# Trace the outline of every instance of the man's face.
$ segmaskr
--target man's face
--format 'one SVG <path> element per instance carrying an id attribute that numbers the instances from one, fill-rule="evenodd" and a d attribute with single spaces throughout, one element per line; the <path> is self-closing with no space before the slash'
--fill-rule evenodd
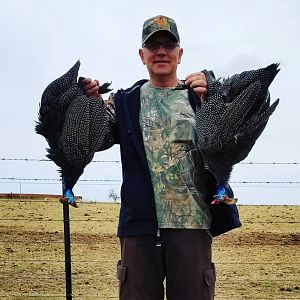
<path id="1" fill-rule="evenodd" d="M 154 34 L 147 40 L 143 48 L 139 50 L 139 54 L 143 63 L 147 66 L 150 76 L 159 77 L 165 78 L 169 76 L 176 76 L 177 65 L 181 62 L 181 57 L 184 50 L 178 46 L 175 39 L 169 32 L 165 31 L 161 31 Z"/>

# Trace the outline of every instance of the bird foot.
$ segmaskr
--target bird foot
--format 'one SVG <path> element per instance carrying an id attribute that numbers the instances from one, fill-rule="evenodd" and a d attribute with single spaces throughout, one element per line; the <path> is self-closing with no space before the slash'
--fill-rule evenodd
<path id="1" fill-rule="evenodd" d="M 100 86 L 99 85 L 98 93 L 100 94 L 104 94 L 109 92 L 113 90 L 110 86 L 112 82 L 107 82 L 105 83 Z M 79 77 L 78 79 L 78 83 L 79 87 L 83 90 L 84 93 L 85 91 L 83 82 L 85 78 L 86 79 L 85 77 Z"/>
<path id="2" fill-rule="evenodd" d="M 99 87 L 98 93 L 100 94 L 104 94 L 109 92 L 113 90 L 114 89 L 109 88 L 109 86 L 110 86 L 112 82 L 108 83 L 110 82 L 107 82 L 103 84 Z"/>
<path id="3" fill-rule="evenodd" d="M 186 85 L 185 82 L 187 80 L 181 80 L 181 82 L 176 85 L 176 86 L 171 89 L 174 90 L 184 90 L 189 88 L 189 85 Z"/>

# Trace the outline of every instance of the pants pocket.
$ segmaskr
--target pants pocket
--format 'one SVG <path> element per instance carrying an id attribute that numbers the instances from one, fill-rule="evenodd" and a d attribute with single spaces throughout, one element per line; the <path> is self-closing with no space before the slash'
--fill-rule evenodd
<path id="1" fill-rule="evenodd" d="M 124 282 L 126 278 L 127 269 L 127 265 L 126 267 L 122 262 L 122 260 L 119 260 L 117 264 L 117 279 L 119 280 L 120 284 Z"/>
<path id="2" fill-rule="evenodd" d="M 214 263 L 211 263 L 211 268 L 203 271 L 204 279 L 205 284 L 208 290 L 208 296 L 207 300 L 213 300 L 214 298 L 215 289 L 216 275 Z"/>

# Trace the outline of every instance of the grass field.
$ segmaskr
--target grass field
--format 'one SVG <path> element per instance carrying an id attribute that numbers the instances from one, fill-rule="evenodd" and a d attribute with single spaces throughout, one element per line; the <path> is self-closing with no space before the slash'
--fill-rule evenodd
<path id="1" fill-rule="evenodd" d="M 300 299 L 300 206 L 239 206 L 240 216 L 244 226 L 214 239 L 213 248 L 213 257 L 217 270 L 216 300 L 227 299 L 235 300 L 258 299 Z M 65 291 L 62 207 L 57 201 L 26 201 L 0 200 L 0 299 L 64 299 Z M 82 203 L 79 209 L 70 208 L 72 250 L 72 269 L 73 299 L 118 299 L 118 283 L 115 276 L 116 263 L 119 258 L 119 246 L 116 232 L 119 204 L 91 203 Z"/>

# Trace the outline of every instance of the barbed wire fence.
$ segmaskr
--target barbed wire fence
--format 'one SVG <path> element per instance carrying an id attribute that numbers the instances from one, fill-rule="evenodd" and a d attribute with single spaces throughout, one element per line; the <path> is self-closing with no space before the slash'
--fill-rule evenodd
<path id="1" fill-rule="evenodd" d="M 215 261 L 216 265 L 223 266 L 237 266 L 241 267 L 249 265 L 255 265 L 258 269 L 268 265 L 291 270 L 300 269 L 300 256 L 291 257 L 290 263 L 277 261 L 262 262 L 250 261 L 229 262 Z M 257 280 L 262 285 L 267 285 L 272 283 L 293 283 L 295 287 L 281 287 L 281 291 L 288 293 L 281 298 L 275 299 L 300 299 L 299 291 L 299 273 L 294 273 L 295 279 L 283 278 L 268 278 Z M 66 264 L 66 258 L 56 259 L 11 259 L 5 258 L 0 261 L 0 265 L 10 264 Z M 21 238 L 13 240 L 2 236 L 0 239 L 0 243 L 4 244 L 10 249 L 8 245 L 13 243 L 18 244 L 65 244 L 66 239 L 54 239 L 50 236 L 48 240 L 31 240 L 27 241 Z M 66 224 L 65 218 L 26 218 L 17 215 L 11 218 L 0 217 L 0 222 L 14 222 L 21 221 L 23 224 L 35 222 L 49 224 L 56 222 L 61 222 Z M 62 180 L 59 178 L 35 178 L 13 177 L 0 177 L 0 182 L 26 182 L 37 183 L 41 182 L 49 184 L 57 184 Z M 14 294 L 6 296 L 0 294 L 0 298 L 7 299 L 24 299 L 21 297 L 26 297 L 26 299 L 33 298 L 72 299 L 66 290 L 66 295 L 62 294 L 50 294 L 46 295 L 34 294 Z M 280 188 L 280 185 L 287 185 L 298 188 L 300 183 L 298 180 L 288 181 L 269 181 L 235 181 L 230 183 L 243 185 L 248 184 L 263 184 L 268 185 L 273 184 Z M 31 279 L 37 281 L 58 280 L 62 281 L 67 280 L 65 272 L 48 275 L 42 274 L 32 275 Z M 120 184 L 120 180 L 114 179 L 82 179 L 78 181 L 82 184 Z M 260 162 L 245 162 L 239 164 L 250 165 L 289 165 L 300 166 L 299 162 L 268 162 L 264 163 Z M 18 158 L 0 158 L 1 161 L 51 162 L 47 159 Z M 114 282 L 114 287 L 117 292 L 117 280 L 110 274 L 106 275 L 94 273 L 89 276 Z M 228 281 L 223 278 L 219 284 L 224 285 L 231 285 L 233 280 L 237 284 L 246 284 L 247 279 L 240 278 L 232 278 Z M 263 226 L 286 223 L 279 221 L 248 221 L 242 225 L 253 224 L 259 224 Z M 98 260 L 93 260 L 75 259 L 71 264 L 100 264 L 104 261 Z M 81 219 L 71 219 L 71 222 L 103 222 L 102 218 L 90 220 L 86 217 Z M 100 299 L 93 295 L 81 295 L 78 293 L 72 298 L 81 299 Z M 45 203 L 45 200 L 31 200 L 13 199 L 14 202 L 36 203 L 41 202 Z M 121 163 L 117 160 L 94 160 L 93 163 Z M 15 281 L 21 281 L 28 278 L 28 275 L 24 275 L 16 274 Z M 287 222 L 292 226 L 298 226 L 300 219 Z M 253 295 L 252 300 L 274 299 L 275 298 L 262 297 L 256 298 Z M 2 274 L 0 270 L 0 281 L 11 276 Z M 119 299 L 116 294 L 111 296 L 107 296 L 106 299 Z M 300 232 L 297 232 L 296 245 L 300 245 L 299 238 Z M 216 299 L 234 299 L 231 297 L 221 296 Z M 80 278 L 80 274 L 76 274 L 77 279 L 87 280 L 85 276 Z M 289 297 L 288 294 L 296 291 L 298 294 Z M 2 201 L 13 201 L 10 199 L 3 199 Z M 242 300 L 245 298 L 235 298 L 234 300 Z M 250 282 L 248 283 L 254 285 L 258 283 Z M 69 258 L 69 263 L 71 263 L 71 254 Z M 77 244 L 74 240 L 71 244 Z M 90 203 L 81 203 L 87 205 Z M 239 246 L 237 244 L 232 246 Z"/>
<path id="2" fill-rule="evenodd" d="M 299 188 L 300 181 L 295 180 L 283 181 L 278 181 L 265 180 L 259 181 L 244 180 L 242 181 L 229 181 L 234 187 L 256 187 L 253 185 L 257 184 L 260 187 L 270 187 L 274 186 L 279 189 L 288 189 Z M 15 177 L 0 177 L 0 183 L 13 184 L 19 184 L 19 192 L 23 191 L 22 190 L 22 184 L 39 184 L 54 185 L 61 181 L 61 178 L 43 178 L 35 177 L 37 178 Z M 79 179 L 77 185 L 108 185 L 112 186 L 121 184 L 121 179 L 106 178 L 108 179 Z M 254 162 L 250 161 L 248 162 L 241 162 L 237 165 L 260 166 L 299 166 L 300 162 Z M 18 158 L 0 157 L 0 162 L 20 162 L 53 163 L 50 159 L 33 158 Z M 120 160 L 93 160 L 91 163 L 95 164 L 100 163 L 108 163 L 121 164 Z"/>

